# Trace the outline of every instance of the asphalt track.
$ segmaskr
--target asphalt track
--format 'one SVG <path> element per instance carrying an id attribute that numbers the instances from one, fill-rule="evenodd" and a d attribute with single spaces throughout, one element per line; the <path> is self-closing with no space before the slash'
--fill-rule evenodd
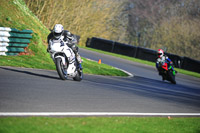
<path id="1" fill-rule="evenodd" d="M 124 78 L 120 77 L 101 76 L 91 75 L 84 75 L 84 79 L 80 82 L 76 82 L 71 79 L 64 81 L 60 80 L 56 71 L 23 68 L 7 67 L 0 66 L 0 115 L 8 115 L 14 113 L 34 113 L 32 114 L 24 114 L 27 115 L 33 115 L 39 112 L 50 114 L 62 112 L 61 115 L 81 115 L 84 111 L 86 115 L 99 115 L 153 115 L 171 115 L 200 116 L 200 79 L 189 76 L 178 74 L 176 78 L 177 84 L 175 85 L 168 82 L 167 81 L 163 82 L 157 72 L 155 68 L 145 65 L 98 53 L 89 51 L 84 49 L 80 49 L 81 56 L 98 61 L 100 58 L 104 64 L 105 63 L 127 71 L 134 75 L 133 77 Z"/>

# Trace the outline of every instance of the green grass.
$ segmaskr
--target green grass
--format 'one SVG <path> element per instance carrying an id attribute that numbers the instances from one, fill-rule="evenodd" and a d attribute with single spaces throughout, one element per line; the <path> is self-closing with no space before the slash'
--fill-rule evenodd
<path id="1" fill-rule="evenodd" d="M 92 61 L 88 59 L 84 58 L 82 58 L 83 60 L 83 72 L 89 74 L 103 75 L 118 76 L 128 76 L 128 74 L 120 70 L 108 65 L 101 63 L 102 64 L 98 64 L 98 62 Z"/>
<path id="2" fill-rule="evenodd" d="M 100 53 L 101 53 L 117 57 L 128 60 L 135 62 L 142 63 L 140 64 L 145 64 L 150 66 L 154 66 L 155 68 L 155 63 L 153 62 L 148 61 L 135 58 L 122 55 L 113 53 L 100 50 L 87 47 L 85 47 L 81 46 L 81 48 L 87 49 L 93 51 Z M 175 68 L 176 72 L 177 70 L 178 72 L 179 73 L 192 76 L 199 78 L 200 78 L 200 73 L 198 73 L 190 71 L 184 70 L 179 68 Z"/>
<path id="3" fill-rule="evenodd" d="M 30 133 L 135 133 L 133 132 L 140 133 L 178 133 L 196 133 L 200 132 L 200 118 L 173 118 L 169 119 L 165 117 L 138 117 L 140 118 L 132 117 L 66 117 L 59 118 L 55 117 L 5 117 L 0 119 L 0 132 L 5 133 L 19 133 L 23 132 Z"/>
<path id="4" fill-rule="evenodd" d="M 10 66 L 19 67 L 34 68 L 41 69 L 56 70 L 56 69 L 55 65 L 51 59 L 47 58 L 44 56 L 38 57 L 40 56 L 29 56 L 24 55 L 20 56 L 0 56 L 0 66 Z M 83 68 L 83 73 L 86 74 L 106 75 L 109 76 L 127 76 L 129 75 L 124 72 L 111 66 L 104 64 L 98 64 L 98 62 L 92 61 L 85 58 L 82 58 L 83 62 L 82 65 L 84 69 Z M 38 63 L 39 62 L 41 63 Z"/>

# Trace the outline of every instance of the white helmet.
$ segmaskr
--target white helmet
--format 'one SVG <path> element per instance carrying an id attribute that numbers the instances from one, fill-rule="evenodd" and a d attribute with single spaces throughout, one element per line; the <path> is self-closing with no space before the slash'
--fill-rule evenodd
<path id="1" fill-rule="evenodd" d="M 158 57 L 160 58 L 164 56 L 164 51 L 162 49 L 158 49 Z"/>
<path id="2" fill-rule="evenodd" d="M 59 39 L 63 33 L 64 29 L 62 25 L 61 24 L 57 24 L 54 26 L 53 33 L 54 37 L 57 39 Z"/>

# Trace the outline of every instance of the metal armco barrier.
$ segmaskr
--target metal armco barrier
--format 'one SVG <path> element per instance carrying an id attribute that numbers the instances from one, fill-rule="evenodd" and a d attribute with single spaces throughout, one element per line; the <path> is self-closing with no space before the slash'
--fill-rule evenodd
<path id="1" fill-rule="evenodd" d="M 117 42 L 100 38 L 93 37 L 87 39 L 86 46 L 89 47 L 105 51 L 114 53 L 128 56 L 136 58 L 153 62 L 155 62 L 157 57 L 157 51 L 155 50 L 150 49 L 141 47 L 138 47 L 130 45 L 124 44 Z M 184 57 L 168 53 L 164 53 L 173 61 L 175 67 L 191 71 L 200 73 L 200 61 L 188 58 L 189 57 Z"/>
<path id="2" fill-rule="evenodd" d="M 32 35 L 30 35 L 34 32 L 31 30 L 23 30 L 21 31 L 13 28 L 5 27 L 0 27 L 0 55 L 17 55 L 22 52 L 25 52 L 24 48 L 26 48 L 30 42 L 30 40 L 32 37 Z"/>

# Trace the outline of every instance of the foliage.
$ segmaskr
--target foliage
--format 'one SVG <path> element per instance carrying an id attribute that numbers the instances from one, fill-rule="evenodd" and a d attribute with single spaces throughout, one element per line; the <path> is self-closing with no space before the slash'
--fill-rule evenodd
<path id="1" fill-rule="evenodd" d="M 82 1 L 78 0 L 25 0 L 28 6 L 32 11 L 33 13 L 37 15 L 40 20 L 51 30 L 56 23 L 60 23 L 64 25 L 64 28 L 72 32 L 73 33 L 81 36 L 80 45 L 84 46 L 86 41 L 88 37 L 98 36 L 99 37 L 115 40 L 118 38 L 125 38 L 126 36 L 127 19 L 126 15 L 122 14 L 121 11 L 123 8 L 121 0 L 115 1 L 117 0 L 86 0 Z M 122 33 L 119 35 L 119 31 Z"/>
<path id="2" fill-rule="evenodd" d="M 156 50 L 160 48 L 165 48 L 168 53 L 173 53 L 182 56 L 184 56 L 200 60 L 200 22 L 200 0 L 165 0 L 167 1 L 159 0 L 139 0 L 141 1 L 135 0 L 130 0 L 126 3 L 129 8 L 128 13 L 130 17 L 129 18 L 130 23 L 129 24 L 129 33 L 132 37 L 129 42 L 135 45 L 151 48 Z"/>
<path id="3" fill-rule="evenodd" d="M 65 28 L 76 34 L 81 36 L 80 45 L 85 46 L 86 38 L 94 37 L 98 37 L 116 41 L 123 43 L 144 47 L 151 48 L 156 50 L 160 48 L 165 48 L 167 52 L 200 60 L 200 34 L 199 30 L 200 24 L 200 0 L 165 0 L 167 1 L 159 0 L 100 0 L 87 0 L 83 1 L 75 0 L 25 0 L 28 6 L 48 28 L 52 28 L 55 23 L 62 23 Z"/>
<path id="4" fill-rule="evenodd" d="M 185 19 L 185 16 L 184 18 L 178 17 L 174 17 L 169 20 L 163 21 L 160 26 L 157 27 L 153 36 L 152 43 L 152 48 L 155 49 L 159 47 L 166 47 L 168 52 L 171 53 L 175 53 L 181 56 L 186 56 L 186 55 L 191 57 L 191 56 L 196 59 L 200 59 L 200 55 L 199 51 L 200 47 L 200 25 L 198 21 L 197 23 L 198 20 Z"/>

